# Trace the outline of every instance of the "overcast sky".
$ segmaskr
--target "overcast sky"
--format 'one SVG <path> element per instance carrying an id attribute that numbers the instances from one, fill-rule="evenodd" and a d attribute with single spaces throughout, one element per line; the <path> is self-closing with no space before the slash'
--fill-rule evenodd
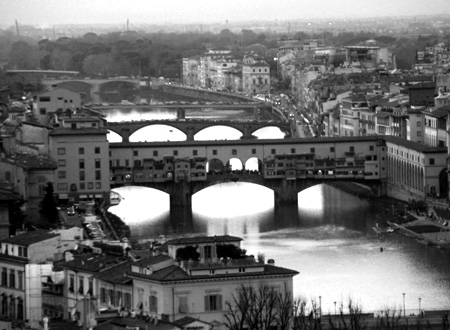
<path id="1" fill-rule="evenodd" d="M 6 26 L 13 25 L 16 19 L 22 24 L 42 26 L 50 26 L 54 24 L 71 23 L 113 23 L 124 24 L 128 18 L 131 24 L 152 23 L 191 23 L 232 22 L 252 20 L 281 20 L 329 18 L 345 18 L 395 16 L 409 16 L 443 14 L 450 14 L 450 0 L 278 0 L 0 0 L 0 24 Z"/>

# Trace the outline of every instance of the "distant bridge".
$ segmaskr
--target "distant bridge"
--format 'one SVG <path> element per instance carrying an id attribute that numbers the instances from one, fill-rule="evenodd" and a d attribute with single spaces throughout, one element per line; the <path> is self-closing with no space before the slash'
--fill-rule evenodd
<path id="1" fill-rule="evenodd" d="M 183 132 L 186 136 L 186 141 L 194 141 L 194 137 L 197 133 L 206 128 L 216 126 L 225 126 L 235 128 L 243 134 L 243 138 L 250 139 L 252 138 L 254 132 L 265 127 L 277 127 L 288 135 L 291 135 L 291 127 L 289 123 L 285 122 L 273 122 L 251 121 L 238 121 L 216 120 L 188 120 L 184 121 L 176 120 L 151 120 L 151 121 L 115 122 L 108 123 L 107 128 L 111 131 L 116 133 L 122 137 L 122 142 L 128 142 L 131 135 L 142 128 L 154 125 L 165 125 L 173 127 Z"/>
<path id="2" fill-rule="evenodd" d="M 77 78 L 76 77 L 69 79 L 43 79 L 41 83 L 49 87 L 56 85 L 59 87 L 69 86 L 75 83 L 80 84 L 84 84 L 89 86 L 93 93 L 99 93 L 101 86 L 106 84 L 117 83 L 117 82 L 122 83 L 128 84 L 132 87 L 136 89 L 140 87 L 140 80 L 138 79 L 127 78 L 107 79 L 99 79 Z"/>

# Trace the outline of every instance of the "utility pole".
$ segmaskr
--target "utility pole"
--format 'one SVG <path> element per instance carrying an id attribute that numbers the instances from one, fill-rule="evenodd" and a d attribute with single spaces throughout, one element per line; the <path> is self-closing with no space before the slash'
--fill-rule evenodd
<path id="1" fill-rule="evenodd" d="M 17 37 L 20 38 L 19 27 L 17 19 L 15 21 L 16 29 Z"/>

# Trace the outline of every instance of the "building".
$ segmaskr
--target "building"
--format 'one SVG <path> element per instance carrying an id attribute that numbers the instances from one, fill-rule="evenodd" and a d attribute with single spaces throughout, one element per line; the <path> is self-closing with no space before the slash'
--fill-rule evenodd
<path id="1" fill-rule="evenodd" d="M 272 263 L 267 263 L 255 261 L 254 257 L 248 257 L 236 259 L 220 258 L 220 249 L 240 249 L 241 238 L 226 235 L 224 236 L 194 237 L 180 238 L 166 241 L 168 254 L 145 258 L 132 264 L 129 276 L 133 281 L 133 311 L 137 314 L 160 318 L 164 320 L 173 321 L 187 317 L 193 317 L 205 322 L 215 324 L 214 328 L 225 329 L 224 313 L 227 308 L 227 302 L 232 302 L 238 291 L 243 286 L 251 286 L 255 288 L 266 286 L 285 296 L 293 298 L 293 278 L 298 272 L 276 266 Z M 180 260 L 181 251 L 190 251 L 199 257 L 189 260 Z"/>
<path id="2" fill-rule="evenodd" d="M 270 94 L 270 69 L 269 65 L 265 62 L 259 62 L 251 61 L 242 65 L 242 83 L 243 85 L 242 89 L 243 93 L 248 94 L 256 95 L 257 94 Z"/>
<path id="3" fill-rule="evenodd" d="M 450 106 L 445 106 L 431 112 L 427 111 L 423 111 L 424 123 L 424 144 L 431 147 L 441 147 L 448 146 L 447 135 L 447 125 L 448 115 L 450 110 Z"/>
<path id="4" fill-rule="evenodd" d="M 81 94 L 62 88 L 54 88 L 40 93 L 35 96 L 35 102 L 33 105 L 33 114 L 38 120 L 41 124 L 49 124 L 51 116 L 58 111 L 67 110 L 73 111 L 81 108 Z"/>
<path id="5" fill-rule="evenodd" d="M 57 162 L 58 167 L 55 177 L 55 191 L 61 203 L 72 203 L 81 200 L 103 199 L 110 192 L 109 163 L 109 144 L 106 136 L 108 132 L 103 126 L 103 121 L 95 116 L 71 115 L 58 117 L 58 122 L 59 128 L 55 128 L 49 135 L 50 137 L 49 150 L 50 154 Z"/>
<path id="6" fill-rule="evenodd" d="M 81 232 L 75 229 L 68 232 L 71 236 L 71 240 L 66 240 L 66 244 L 62 244 L 61 234 L 47 231 L 36 231 L 24 233 L 15 237 L 4 238 L 0 240 L 0 254 L 1 280 L 1 314 L 2 316 L 25 324 L 26 319 L 29 326 L 35 328 L 43 318 L 42 307 L 42 284 L 52 272 L 52 262 L 58 259 L 60 254 L 66 250 L 72 249 L 79 238 Z"/>

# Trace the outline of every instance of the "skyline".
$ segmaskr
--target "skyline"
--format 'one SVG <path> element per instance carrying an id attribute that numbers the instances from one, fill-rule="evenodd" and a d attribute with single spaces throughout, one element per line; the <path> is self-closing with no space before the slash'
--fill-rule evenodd
<path id="1" fill-rule="evenodd" d="M 311 2 L 303 0 L 281 0 L 277 2 L 270 0 L 230 0 L 226 1 L 210 0 L 194 0 L 190 1 L 176 0 L 168 0 L 161 2 L 138 0 L 129 0 L 125 8 L 123 1 L 115 0 L 42 0 L 38 2 L 30 0 L 0 0 L 2 7 L 0 15 L 0 21 L 3 26 L 10 26 L 15 24 L 15 20 L 24 25 L 32 25 L 42 27 L 65 24 L 123 24 L 129 20 L 130 26 L 144 24 L 178 24 L 227 23 L 232 24 L 244 21 L 258 21 L 269 20 L 273 21 L 300 20 L 370 18 L 377 18 L 399 16 L 407 16 L 450 15 L 450 0 L 432 0 L 433 6 L 422 0 L 381 0 L 377 2 L 362 0 L 355 7 L 355 2 L 350 0 L 323 0 L 319 2 Z"/>

